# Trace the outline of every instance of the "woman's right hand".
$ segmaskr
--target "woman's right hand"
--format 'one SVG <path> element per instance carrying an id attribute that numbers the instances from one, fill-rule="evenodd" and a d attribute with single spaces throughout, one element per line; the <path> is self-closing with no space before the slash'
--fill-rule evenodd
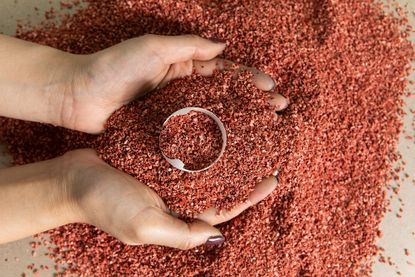
<path id="1" fill-rule="evenodd" d="M 197 220 L 189 224 L 173 216 L 160 197 L 151 189 L 130 176 L 110 166 L 101 160 L 93 150 L 85 149 L 69 152 L 63 156 L 67 173 L 65 180 L 68 196 L 71 200 L 72 211 L 81 222 L 91 224 L 109 233 L 125 243 L 133 245 L 154 244 L 183 249 L 189 249 L 202 244 L 221 244 L 225 239 L 218 229 L 212 226 L 231 219 L 269 195 L 275 188 L 278 180 L 273 176 L 263 180 L 250 195 L 247 202 L 236 207 L 229 211 L 224 211 L 218 214 L 215 208 L 209 209 L 199 216 Z"/>

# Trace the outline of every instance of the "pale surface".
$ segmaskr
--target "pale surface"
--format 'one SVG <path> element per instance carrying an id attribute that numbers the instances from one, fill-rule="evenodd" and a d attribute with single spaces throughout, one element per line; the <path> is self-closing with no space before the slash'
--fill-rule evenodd
<path id="1" fill-rule="evenodd" d="M 392 197 L 391 204 L 391 212 L 388 213 L 381 225 L 384 235 L 379 241 L 379 245 L 385 249 L 384 256 L 390 257 L 394 265 L 384 264 L 376 262 L 374 266 L 373 277 L 407 276 L 410 277 L 415 276 L 415 186 L 411 180 L 415 179 L 415 143 L 406 139 L 402 135 L 400 140 L 399 151 L 403 155 L 403 159 L 406 163 L 406 172 L 411 176 L 400 183 L 400 191 L 399 196 L 389 193 Z M 20 241 L 4 245 L 0 245 L 0 277 L 21 276 L 22 272 L 30 273 L 26 266 L 34 262 L 38 268 L 40 264 L 47 265 L 52 269 L 42 272 L 39 276 L 53 276 L 53 264 L 48 258 L 43 255 L 44 251 L 37 251 L 36 257 L 33 257 L 29 242 L 33 241 L 33 237 Z M 58 8 L 59 1 L 40 0 L 36 1 L 26 0 L 0 0 L 0 32 L 7 34 L 14 34 L 16 21 L 19 18 L 24 24 L 29 18 L 31 22 L 38 22 L 42 17 L 44 11 L 49 9 L 53 6 Z M 397 1 L 403 3 L 409 3 L 407 7 L 410 12 L 410 17 L 411 25 L 415 27 L 415 2 L 408 0 Z M 415 132 L 411 127 L 411 122 L 414 120 L 413 115 L 409 114 L 405 118 L 405 129 L 410 135 L 415 136 Z M 407 105 L 406 109 L 408 112 L 408 106 L 415 110 L 415 97 L 405 99 Z M 0 167 L 7 165 L 8 158 L 2 158 L 3 152 L 0 147 Z M 395 216 L 401 206 L 403 210 L 401 219 Z M 404 252 L 405 247 L 409 250 L 410 255 L 406 256 Z M 411 79 L 415 81 L 415 74 L 412 74 Z M 398 197 L 402 198 L 402 202 L 399 202 Z M 40 11 L 34 10 L 36 6 Z M 415 36 L 411 37 L 415 42 Z M 398 275 L 398 270 L 401 275 Z"/>

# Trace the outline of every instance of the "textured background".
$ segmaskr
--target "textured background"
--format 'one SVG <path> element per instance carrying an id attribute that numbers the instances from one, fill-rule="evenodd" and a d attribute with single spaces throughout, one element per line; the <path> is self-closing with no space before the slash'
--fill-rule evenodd
<path id="1" fill-rule="evenodd" d="M 410 181 L 415 178 L 415 142 L 406 139 L 401 134 L 399 149 L 406 164 L 406 172 L 411 176 L 404 182 L 400 182 L 401 188 L 399 195 L 404 205 L 402 218 L 397 218 L 396 214 L 400 207 L 398 197 L 391 192 L 387 192 L 391 197 L 391 211 L 386 214 L 381 226 L 384 235 L 377 243 L 385 249 L 384 256 L 390 257 L 394 265 L 382 264 L 376 260 L 373 270 L 373 276 L 378 277 L 401 276 L 415 277 L 415 186 Z M 34 262 L 38 268 L 40 264 L 47 265 L 53 269 L 42 272 L 39 276 L 52 276 L 54 271 L 52 262 L 38 249 L 36 257 L 32 257 L 32 251 L 29 244 L 34 239 L 29 238 L 4 245 L 0 245 L 0 277 L 19 276 L 24 272 L 28 273 L 26 266 Z M 59 11 L 59 0 L 0 0 L 0 33 L 11 35 L 15 33 L 17 19 L 23 24 L 28 21 L 34 23 L 38 22 L 43 18 L 44 12 L 53 7 Z M 406 5 L 409 15 L 411 25 L 415 27 L 415 0 L 401 0 L 402 5 Z M 404 118 L 405 130 L 414 137 L 415 131 L 411 126 L 411 122 L 415 120 L 413 115 L 409 114 Z M 9 159 L 4 151 L 4 147 L 0 146 L 0 167 L 8 166 Z M 407 112 L 411 106 L 415 110 L 415 97 L 405 98 Z M 405 248 L 409 250 L 410 255 L 406 256 L 404 252 Z M 415 73 L 409 78 L 415 81 Z M 415 42 L 415 38 L 413 34 L 411 39 Z"/>

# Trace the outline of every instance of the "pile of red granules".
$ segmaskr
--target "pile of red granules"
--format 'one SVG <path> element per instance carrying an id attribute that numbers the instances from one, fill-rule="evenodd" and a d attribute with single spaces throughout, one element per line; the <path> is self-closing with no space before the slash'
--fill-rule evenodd
<path id="1" fill-rule="evenodd" d="M 234 81 L 230 73 L 217 73 L 211 78 L 194 75 L 172 83 L 168 86 L 122 108 L 112 115 L 103 134 L 97 137 L 39 124 L 2 119 L 0 132 L 18 165 L 54 157 L 71 149 L 86 147 L 94 147 L 108 163 L 128 173 L 155 189 L 172 209 L 184 215 L 191 216 L 212 205 L 228 208 L 245 199 L 256 183 L 276 169 L 280 171 L 278 187 L 271 196 L 235 219 L 219 226 L 227 241 L 218 247 L 204 247 L 183 251 L 154 246 L 127 246 L 93 227 L 82 225 L 69 225 L 48 232 L 52 242 L 58 246 L 53 255 L 55 260 L 69 265 L 68 273 L 89 276 L 135 275 L 140 276 L 252 276 L 364 276 L 370 273 L 371 258 L 377 252 L 376 239 L 379 234 L 378 227 L 386 208 L 384 188 L 388 181 L 391 162 L 396 159 L 395 148 L 399 132 L 402 101 L 414 50 L 402 28 L 408 21 L 385 14 L 381 5 L 371 0 L 298 0 L 152 1 L 126 0 L 97 1 L 90 0 L 86 8 L 65 19 L 57 26 L 50 23 L 18 33 L 18 37 L 76 53 L 91 53 L 144 33 L 173 34 L 191 33 L 226 40 L 228 45 L 224 55 L 228 59 L 258 68 L 272 76 L 277 82 L 275 90 L 290 99 L 290 106 L 276 120 L 267 102 L 268 96 L 250 85 L 246 72 Z M 228 147 L 221 160 L 206 172 L 187 174 L 173 169 L 161 156 L 157 141 L 163 121 L 173 112 L 187 106 L 198 106 L 214 111 L 226 125 L 228 133 Z"/>
<path id="2" fill-rule="evenodd" d="M 160 133 L 159 142 L 159 146 L 162 153 L 167 157 L 171 159 L 178 159 L 184 163 L 184 168 L 190 170 L 201 170 L 207 168 L 218 159 L 222 148 L 222 134 L 216 122 L 209 116 L 201 112 L 196 111 L 192 111 L 184 115 L 177 115 L 170 118 L 163 124 L 163 128 Z"/>

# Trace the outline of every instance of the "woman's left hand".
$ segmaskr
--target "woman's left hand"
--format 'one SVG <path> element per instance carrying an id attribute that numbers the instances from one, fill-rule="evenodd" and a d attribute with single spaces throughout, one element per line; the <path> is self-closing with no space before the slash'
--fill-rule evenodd
<path id="1" fill-rule="evenodd" d="M 52 124 L 89 133 L 98 133 L 103 131 L 105 122 L 113 112 L 123 105 L 157 87 L 163 86 L 171 80 L 192 74 L 193 70 L 203 75 L 211 75 L 215 69 L 226 69 L 232 62 L 217 58 L 227 46 L 223 43 L 209 40 L 193 35 L 171 36 L 148 35 L 128 40 L 114 46 L 90 55 L 77 55 L 68 53 L 49 47 L 28 42 L 0 34 L 0 116 Z M 267 91 L 274 89 L 275 83 L 271 77 L 253 68 L 239 67 L 253 72 L 252 82 L 260 89 Z M 289 103 L 283 96 L 271 92 L 272 97 L 271 101 L 277 111 L 285 108 Z"/>
<path id="2" fill-rule="evenodd" d="M 103 131 L 105 122 L 113 112 L 123 105 L 153 89 L 166 85 L 169 81 L 192 74 L 193 70 L 203 75 L 210 75 L 216 69 L 223 69 L 232 62 L 217 58 L 225 48 L 226 44 L 206 39 L 193 35 L 170 36 L 146 35 L 138 38 L 131 39 L 91 55 L 77 56 L 78 62 L 74 74 L 72 89 L 63 100 L 62 111 L 63 126 L 73 129 L 90 133 L 98 133 Z M 271 77 L 253 68 L 243 67 L 254 72 L 253 83 L 260 89 L 267 91 L 274 89 L 275 83 Z M 286 99 L 280 95 L 274 93 L 272 103 L 276 106 L 276 111 L 285 108 L 288 103 Z"/>

